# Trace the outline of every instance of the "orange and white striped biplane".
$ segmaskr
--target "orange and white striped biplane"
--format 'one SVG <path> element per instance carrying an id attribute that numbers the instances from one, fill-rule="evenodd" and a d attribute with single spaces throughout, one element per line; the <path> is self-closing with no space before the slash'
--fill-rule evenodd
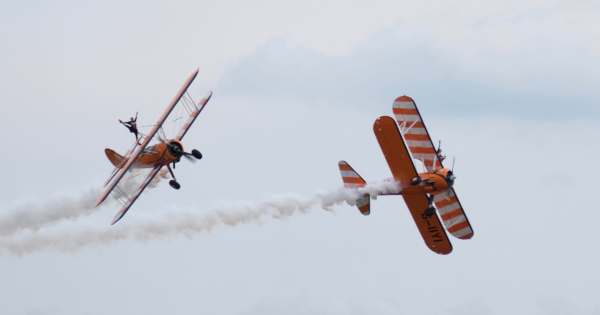
<path id="1" fill-rule="evenodd" d="M 428 132 L 424 122 L 413 99 L 407 96 L 401 96 L 394 101 L 393 108 L 394 118 L 387 116 L 380 117 L 375 121 L 373 129 L 394 178 L 386 180 L 393 181 L 397 184 L 397 190 L 390 193 L 378 193 L 378 195 L 402 195 L 422 237 L 429 248 L 433 251 L 440 254 L 449 254 L 452 250 L 452 245 L 441 223 L 440 218 L 448 232 L 459 239 L 470 239 L 473 235 L 473 230 L 453 187 L 455 176 L 452 170 L 443 166 L 444 157 L 441 153 L 440 146 L 436 149 Z M 345 187 L 359 189 L 366 186 L 367 182 L 345 161 L 339 161 L 339 168 Z M 370 194 L 364 193 L 354 202 L 362 214 L 366 215 L 370 214 Z M 418 173 L 413 159 L 420 160 L 425 168 L 425 172 Z"/>
<path id="2" fill-rule="evenodd" d="M 176 179 L 171 164 L 175 169 L 175 163 L 179 162 L 182 157 L 192 160 L 202 158 L 202 154 L 197 150 L 186 152 L 181 141 L 200 113 L 204 108 L 212 96 L 211 92 L 205 97 L 196 102 L 189 94 L 188 89 L 198 74 L 196 69 L 188 78 L 156 122 L 147 133 L 142 133 L 141 137 L 125 155 L 121 155 L 110 149 L 105 149 L 106 156 L 115 167 L 111 175 L 104 185 L 104 189 L 98 199 L 96 206 L 101 205 L 113 191 L 115 198 L 123 205 L 114 217 L 111 224 L 115 224 L 122 218 L 162 169 L 166 167 L 172 179 L 168 183 L 175 189 L 180 189 L 180 184 Z M 164 132 L 163 125 L 176 107 L 183 111 L 186 117 L 180 129 L 174 138 L 167 138 Z M 150 171 L 141 183 L 132 190 L 125 187 L 120 187 L 120 183 L 127 173 L 135 169 L 149 169 Z M 149 145 L 155 138 L 157 143 Z"/>

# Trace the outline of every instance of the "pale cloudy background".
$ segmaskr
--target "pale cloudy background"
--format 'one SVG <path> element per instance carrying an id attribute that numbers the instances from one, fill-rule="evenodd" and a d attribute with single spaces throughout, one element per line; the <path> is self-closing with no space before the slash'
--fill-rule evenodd
<path id="1" fill-rule="evenodd" d="M 132 225 L 182 209 L 203 214 L 223 202 L 263 200 L 280 193 L 308 194 L 341 185 L 335 162 L 346 158 L 367 180 L 390 176 L 370 127 L 377 116 L 390 113 L 393 98 L 404 93 L 415 97 L 434 137 L 443 139 L 446 153 L 456 156 L 457 188 L 476 231 L 471 241 L 454 240 L 454 251 L 450 256 L 437 256 L 425 248 L 401 199 L 389 196 L 373 202 L 373 215 L 364 218 L 354 208 L 339 206 L 332 215 L 319 209 L 281 221 L 266 218 L 262 223 L 220 228 L 200 236 L 147 242 L 125 241 L 68 254 L 49 250 L 20 257 L 0 255 L 0 314 L 566 314 L 600 314 L 597 239 L 598 206 L 595 198 L 598 179 L 600 75 L 600 5 L 594 1 L 401 2 L 367 1 L 138 2 L 26 1 L 0 3 L 1 162 L 5 180 L 0 183 L 1 211 L 5 214 L 25 203 L 42 203 L 58 196 L 76 196 L 102 183 L 110 168 L 101 150 L 108 145 L 123 152 L 131 138 L 115 121 L 139 110 L 142 122 L 152 122 L 195 66 L 202 70 L 191 92 L 198 96 L 213 88 L 216 95 L 186 139 L 187 147 L 198 147 L 206 158 L 193 166 L 183 162 L 176 167 L 183 190 L 174 193 L 166 184 L 146 194 L 121 224 Z M 106 228 L 116 209 L 105 206 L 97 215 L 73 222 L 62 222 L 55 230 Z"/>

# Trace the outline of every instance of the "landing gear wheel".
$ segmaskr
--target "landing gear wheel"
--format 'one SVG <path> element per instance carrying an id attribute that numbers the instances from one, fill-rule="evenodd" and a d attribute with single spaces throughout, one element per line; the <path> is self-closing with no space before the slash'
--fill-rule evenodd
<path id="1" fill-rule="evenodd" d="M 191 150 L 193 151 L 191 152 L 193 156 L 197 159 L 202 159 L 202 155 L 201 152 L 197 151 L 199 150 L 193 149 L 195 150 Z"/>
<path id="2" fill-rule="evenodd" d="M 169 183 L 169 185 L 173 188 L 177 190 L 179 190 L 181 186 L 180 185 L 177 181 L 173 180 L 170 180 Z"/>
<path id="3" fill-rule="evenodd" d="M 423 215 L 425 218 L 429 218 L 433 216 L 434 214 L 435 216 L 435 208 L 433 207 L 429 207 L 424 211 Z"/>
<path id="4" fill-rule="evenodd" d="M 411 185 L 418 185 L 422 182 L 422 178 L 420 176 L 416 176 L 411 179 Z"/>

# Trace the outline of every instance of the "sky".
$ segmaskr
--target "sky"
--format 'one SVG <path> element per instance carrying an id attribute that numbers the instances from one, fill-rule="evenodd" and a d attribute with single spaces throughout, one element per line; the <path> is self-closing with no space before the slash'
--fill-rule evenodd
<path id="1" fill-rule="evenodd" d="M 88 231 L 109 233 L 153 222 L 167 226 L 188 214 L 195 217 L 272 202 L 291 195 L 306 198 L 341 187 L 336 161 L 345 159 L 369 182 L 391 176 L 371 129 L 375 118 L 390 114 L 394 97 L 405 94 L 414 97 L 434 139 L 442 139 L 445 153 L 456 158 L 456 188 L 476 233 L 468 242 L 452 238 L 454 253 L 444 257 L 430 252 L 423 243 L 400 196 L 374 199 L 370 217 L 343 203 L 327 211 L 316 206 L 284 218 L 263 217 L 233 226 L 221 225 L 198 234 L 178 230 L 166 237 L 88 245 L 67 253 L 54 247 L 18 256 L 1 248 L 14 239 L 0 234 L 0 313 L 21 315 L 64 314 L 398 314 L 600 314 L 600 280 L 595 238 L 599 216 L 595 195 L 599 171 L 594 162 L 599 153 L 600 49 L 600 5 L 593 1 L 421 1 L 227 1 L 29 1 L 0 3 L 0 94 L 2 98 L 0 163 L 5 166 L 0 192 L 0 228 L 12 214 L 33 211 L 42 218 L 49 205 L 60 205 L 64 198 L 82 199 L 99 187 L 112 170 L 102 151 L 107 146 L 123 153 L 133 139 L 117 121 L 139 111 L 141 124 L 151 124 L 195 67 L 201 71 L 190 91 L 196 98 L 213 89 L 214 96 L 185 140 L 186 148 L 198 148 L 204 155 L 202 162 L 177 164 L 176 174 L 183 188 L 175 193 L 164 181 L 144 194 L 117 228 L 109 225 L 117 206 L 108 204 L 92 214 L 60 221 L 48 228 L 17 234 L 16 238 L 80 235 Z"/>

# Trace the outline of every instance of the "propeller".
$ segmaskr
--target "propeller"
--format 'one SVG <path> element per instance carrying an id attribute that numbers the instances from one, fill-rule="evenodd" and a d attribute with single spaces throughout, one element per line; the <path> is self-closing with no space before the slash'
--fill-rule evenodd
<path id="1" fill-rule="evenodd" d="M 453 159 L 451 171 L 453 172 L 454 170 L 455 162 L 455 158 L 453 155 Z"/>
<path id="2" fill-rule="evenodd" d="M 183 155 L 182 156 L 186 158 L 189 161 L 196 164 L 197 160 L 192 154 L 187 152 L 183 152 Z"/>
<path id="3" fill-rule="evenodd" d="M 175 156 L 179 157 L 183 157 L 187 159 L 189 161 L 193 163 L 202 158 L 202 154 L 198 151 L 196 150 L 192 150 L 192 152 L 185 152 L 181 146 L 177 143 L 173 143 L 165 142 L 169 149 Z M 179 162 L 179 158 L 178 160 L 175 162 Z"/>
<path id="4" fill-rule="evenodd" d="M 455 174 L 454 176 L 455 157 L 453 157 L 452 167 L 451 170 L 448 171 L 446 175 L 446 179 L 450 187 L 453 186 L 454 182 L 456 178 Z"/>
<path id="5" fill-rule="evenodd" d="M 183 157 L 187 160 L 193 163 L 202 158 L 202 154 L 196 150 L 192 150 L 192 152 L 185 152 L 181 146 L 181 145 L 176 142 L 170 142 L 164 138 L 159 134 L 159 141 L 163 143 L 167 146 L 169 151 L 179 158 L 175 161 L 173 161 L 173 167 L 174 169 L 176 164 L 180 161 L 179 157 Z"/>

